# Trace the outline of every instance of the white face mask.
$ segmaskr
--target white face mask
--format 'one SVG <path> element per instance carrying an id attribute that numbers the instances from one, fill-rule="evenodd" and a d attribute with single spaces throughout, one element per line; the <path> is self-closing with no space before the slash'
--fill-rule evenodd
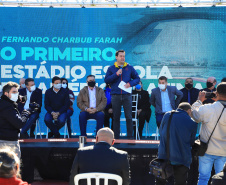
<path id="1" fill-rule="evenodd" d="M 34 85 L 30 87 L 30 91 L 33 92 L 36 88 L 36 86 Z"/>
<path id="2" fill-rule="evenodd" d="M 67 88 L 67 84 L 62 84 L 63 89 L 64 88 Z"/>
<path id="3" fill-rule="evenodd" d="M 2 85 L 0 85 L 0 92 L 2 92 Z"/>
<path id="4" fill-rule="evenodd" d="M 54 84 L 54 88 L 59 89 L 62 87 L 62 84 Z"/>
<path id="5" fill-rule="evenodd" d="M 21 84 L 22 89 L 23 88 L 26 88 L 26 85 L 25 84 Z"/>
<path id="6" fill-rule="evenodd" d="M 164 84 L 158 84 L 158 87 L 162 90 L 166 89 L 166 85 Z"/>
<path id="7" fill-rule="evenodd" d="M 10 101 L 11 100 L 15 102 L 18 100 L 19 93 L 14 94 L 13 92 L 11 95 Z"/>

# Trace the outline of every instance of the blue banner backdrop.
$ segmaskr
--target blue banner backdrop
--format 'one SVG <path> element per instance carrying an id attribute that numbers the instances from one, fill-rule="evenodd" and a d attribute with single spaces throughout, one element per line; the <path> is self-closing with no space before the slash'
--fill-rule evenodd
<path id="1" fill-rule="evenodd" d="M 0 53 L 1 81 L 3 85 L 8 81 L 12 81 L 19 82 L 19 78 L 25 78 L 30 77 L 35 79 L 36 86 L 42 89 L 44 94 L 46 90 L 51 87 L 51 78 L 56 75 L 69 79 L 69 86 L 77 96 L 79 92 L 86 84 L 86 76 L 92 74 L 96 76 L 96 80 L 99 86 L 104 88 L 104 77 L 107 70 L 108 66 L 113 64 L 115 60 L 115 51 L 121 49 L 126 50 L 126 61 L 135 67 L 143 81 L 144 86 L 151 94 L 151 90 L 156 87 L 158 77 L 165 74 L 169 79 L 170 85 L 174 85 L 181 89 L 184 85 L 184 79 L 187 77 L 193 77 L 195 81 L 195 86 L 200 89 L 204 87 L 206 78 L 210 76 L 215 76 L 218 82 L 225 76 L 226 66 L 226 26 L 225 21 L 226 7 L 171 8 L 102 8 L 24 8 L 18 7 L 14 8 L 2 7 L 0 11 Z M 72 117 L 73 131 L 78 134 L 80 133 L 78 121 L 79 110 L 76 105 L 76 100 L 73 108 L 75 111 Z M 149 124 L 152 132 L 155 132 L 156 127 L 154 114 L 153 113 Z M 43 106 L 40 120 L 42 127 L 42 131 L 46 133 L 46 128 L 42 118 L 46 112 Z M 93 133 L 94 129 L 93 125 L 88 127 L 88 133 Z M 122 126 L 124 133 L 126 127 Z"/>

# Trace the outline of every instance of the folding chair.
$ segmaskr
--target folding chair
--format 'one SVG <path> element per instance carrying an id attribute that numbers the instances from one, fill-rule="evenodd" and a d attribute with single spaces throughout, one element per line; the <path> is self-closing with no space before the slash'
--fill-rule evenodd
<path id="1" fill-rule="evenodd" d="M 122 178 L 118 175 L 106 173 L 81 173 L 83 174 L 79 174 L 74 177 L 74 181 L 75 185 L 79 185 L 79 180 L 84 179 L 88 180 L 87 181 L 87 185 L 91 185 L 91 179 L 95 179 L 95 184 L 98 185 L 100 184 L 100 179 L 104 179 L 104 185 L 108 185 L 108 180 L 113 180 L 117 181 L 117 185 L 122 185 Z"/>
<path id="2" fill-rule="evenodd" d="M 35 132 L 35 139 L 37 139 L 37 133 L 38 135 L 37 131 L 39 128 L 39 134 L 41 139 L 42 139 L 42 135 L 39 121 L 39 117 L 36 121 Z M 31 128 L 30 130 L 30 135 L 31 133 Z"/>

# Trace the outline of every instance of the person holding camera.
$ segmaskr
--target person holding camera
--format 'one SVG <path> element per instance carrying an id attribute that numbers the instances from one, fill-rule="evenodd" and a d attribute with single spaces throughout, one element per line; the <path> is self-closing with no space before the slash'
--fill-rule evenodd
<path id="1" fill-rule="evenodd" d="M 21 138 L 25 139 L 29 138 L 29 136 L 27 132 L 30 128 L 31 129 L 30 133 L 30 137 L 34 137 L 34 132 L 36 120 L 39 118 L 39 115 L 41 111 L 42 101 L 42 93 L 41 89 L 37 88 L 35 85 L 34 79 L 30 78 L 27 78 L 25 81 L 26 88 L 19 89 L 19 95 L 23 96 L 25 98 L 22 98 L 22 102 L 18 103 L 18 107 L 20 112 L 22 112 L 24 109 L 29 110 L 30 110 L 31 114 L 29 118 L 24 126 L 21 131 Z"/>
<path id="2" fill-rule="evenodd" d="M 200 91 L 204 91 L 209 93 L 217 91 L 216 90 L 215 85 L 216 87 L 217 82 L 215 77 L 209 77 L 207 80 L 206 84 L 206 88 L 205 88 Z M 211 97 L 207 97 L 203 102 L 203 104 L 214 103 L 214 101 Z"/>
<path id="3" fill-rule="evenodd" d="M 3 88 L 3 95 L 1 96 L 0 103 L 0 147 L 4 147 L 7 146 L 13 148 L 17 154 L 20 159 L 20 148 L 18 140 L 20 129 L 25 125 L 28 118 L 30 114 L 30 112 L 26 110 L 23 110 L 21 114 L 20 113 L 18 109 L 18 106 L 16 102 L 18 101 L 19 94 L 18 92 L 19 86 L 17 83 L 13 82 L 8 82 Z"/>
<path id="4" fill-rule="evenodd" d="M 215 173 L 218 173 L 223 170 L 223 167 L 226 161 L 226 136 L 225 138 L 226 132 L 226 82 L 222 82 L 217 86 L 216 93 L 216 97 L 212 98 L 215 102 L 211 104 L 207 104 L 203 105 L 203 103 L 206 99 L 206 92 L 204 91 L 200 92 L 198 99 L 192 106 L 193 109 L 192 114 L 193 119 L 198 123 L 201 122 L 202 124 L 200 135 L 200 140 L 203 142 L 208 144 L 208 147 L 204 155 L 205 156 L 199 156 L 199 180 L 198 185 L 207 185 L 211 174 L 213 163 L 215 169 Z"/>

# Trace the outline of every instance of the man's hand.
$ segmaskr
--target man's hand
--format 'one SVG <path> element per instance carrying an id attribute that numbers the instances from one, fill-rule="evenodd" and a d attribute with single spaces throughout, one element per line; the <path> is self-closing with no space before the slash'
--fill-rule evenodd
<path id="1" fill-rule="evenodd" d="M 95 108 L 91 108 L 91 114 L 93 114 L 97 112 L 97 109 Z"/>
<path id="2" fill-rule="evenodd" d="M 125 88 L 129 88 L 130 86 L 130 84 L 128 83 L 124 85 Z"/>
<path id="3" fill-rule="evenodd" d="M 138 109 L 137 111 L 138 117 L 140 113 L 141 113 L 142 109 Z"/>
<path id="4" fill-rule="evenodd" d="M 198 100 L 200 100 L 202 102 L 206 100 L 205 96 L 206 94 L 206 92 L 204 91 L 200 92 L 199 93 Z"/>
<path id="5" fill-rule="evenodd" d="M 93 109 L 90 108 L 86 109 L 87 112 L 91 114 L 92 110 Z"/>
<path id="6" fill-rule="evenodd" d="M 111 107 L 108 111 L 109 114 L 112 114 L 113 113 L 113 109 Z"/>
<path id="7" fill-rule="evenodd" d="M 122 69 L 119 69 L 116 73 L 118 76 L 122 74 Z"/>

